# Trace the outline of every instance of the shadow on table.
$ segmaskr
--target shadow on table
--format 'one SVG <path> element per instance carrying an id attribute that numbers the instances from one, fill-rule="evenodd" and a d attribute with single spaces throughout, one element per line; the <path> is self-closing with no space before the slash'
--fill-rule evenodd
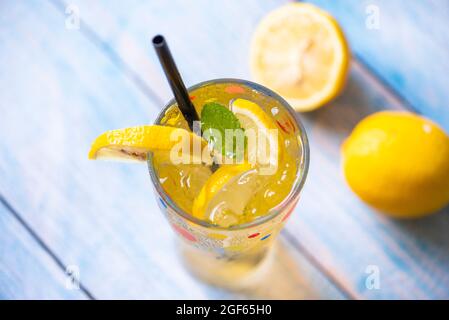
<path id="1" fill-rule="evenodd" d="M 360 70 L 361 69 L 352 67 L 345 89 L 339 97 L 327 105 L 315 111 L 306 113 L 301 113 L 299 118 L 303 121 L 310 136 L 316 136 L 323 137 L 320 143 L 326 143 L 325 138 L 331 135 L 335 138 L 340 142 L 346 138 L 357 124 L 364 118 L 372 113 L 390 108 L 398 109 L 397 105 L 385 97 L 384 93 L 379 92 Z M 335 139 L 327 139 L 334 144 Z"/>
<path id="2" fill-rule="evenodd" d="M 292 252 L 282 240 L 276 242 L 274 250 L 269 262 L 263 271 L 248 285 L 233 292 L 240 298 L 249 299 L 324 299 L 340 298 L 339 296 L 333 295 L 327 286 L 324 279 L 318 279 L 320 276 L 303 258 L 294 257 L 297 253 Z"/>
<path id="3" fill-rule="evenodd" d="M 449 206 L 444 209 L 424 218 L 409 220 L 392 220 L 392 225 L 400 232 L 413 238 L 416 246 L 423 252 L 430 253 L 435 257 L 446 262 L 449 266 Z"/>

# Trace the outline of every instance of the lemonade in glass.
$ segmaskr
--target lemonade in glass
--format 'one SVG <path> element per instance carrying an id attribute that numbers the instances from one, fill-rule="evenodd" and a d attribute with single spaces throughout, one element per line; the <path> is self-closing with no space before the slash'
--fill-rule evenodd
<path id="1" fill-rule="evenodd" d="M 232 79 L 220 79 L 201 83 L 189 89 L 190 98 L 201 117 L 201 130 L 204 138 L 207 134 L 206 116 L 219 121 L 218 128 L 232 116 L 226 113 L 223 108 L 234 115 L 245 137 L 239 141 L 238 132 L 230 139 L 225 139 L 229 144 L 218 142 L 210 137 L 206 137 L 213 160 L 208 159 L 184 161 L 174 161 L 171 153 L 166 150 L 156 150 L 148 153 L 148 166 L 160 208 L 181 240 L 181 245 L 184 261 L 189 269 L 199 277 L 211 283 L 224 286 L 240 284 L 252 276 L 269 254 L 273 242 L 297 203 L 308 170 L 309 152 L 306 134 L 295 113 L 281 97 L 264 87 L 248 81 Z M 154 124 L 190 130 L 178 107 L 173 99 L 167 105 L 156 120 Z"/>

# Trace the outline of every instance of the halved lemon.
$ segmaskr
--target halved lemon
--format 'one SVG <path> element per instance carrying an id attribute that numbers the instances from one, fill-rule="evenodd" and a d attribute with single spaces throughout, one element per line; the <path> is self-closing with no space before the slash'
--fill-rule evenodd
<path id="1" fill-rule="evenodd" d="M 171 152 L 176 150 L 176 156 L 185 157 L 193 163 L 210 162 L 210 158 L 205 150 L 207 143 L 204 139 L 184 129 L 165 126 L 153 125 L 144 125 L 139 126 L 107 131 L 97 137 L 93 143 L 89 152 L 89 159 L 97 159 L 141 162 L 146 160 L 148 152 L 161 150 Z"/>
<path id="2" fill-rule="evenodd" d="M 265 170 L 260 170 L 261 175 L 268 169 L 267 174 L 274 173 L 282 157 L 282 151 L 284 146 L 283 139 L 278 128 L 273 120 L 260 106 L 253 102 L 245 99 L 234 99 L 231 104 L 231 110 L 239 120 L 241 125 L 244 129 L 247 137 L 247 158 L 249 163 L 256 164 Z"/>
<path id="3" fill-rule="evenodd" d="M 310 111 L 320 107 L 334 98 L 342 91 L 346 80 L 350 57 L 349 49 L 342 30 L 334 18 L 324 11 L 310 4 L 300 3 L 289 3 L 271 12 L 261 21 L 254 34 L 251 47 L 250 58 L 251 70 L 256 81 L 276 91 L 282 96 L 299 112 Z"/>

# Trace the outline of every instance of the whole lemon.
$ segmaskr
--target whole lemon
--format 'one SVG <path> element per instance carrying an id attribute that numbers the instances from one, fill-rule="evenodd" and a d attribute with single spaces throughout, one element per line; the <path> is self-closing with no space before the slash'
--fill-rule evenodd
<path id="1" fill-rule="evenodd" d="M 441 128 L 428 119 L 407 112 L 386 111 L 376 113 L 365 118 L 358 124 L 343 145 L 342 150 L 344 175 L 351 189 L 366 203 L 394 217 L 403 218 L 411 218 L 424 216 L 440 209 L 449 203 L 449 138 Z"/>

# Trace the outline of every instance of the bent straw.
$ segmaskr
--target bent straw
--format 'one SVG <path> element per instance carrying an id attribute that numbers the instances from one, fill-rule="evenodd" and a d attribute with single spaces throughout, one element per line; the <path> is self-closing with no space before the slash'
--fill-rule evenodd
<path id="1" fill-rule="evenodd" d="M 187 122 L 191 130 L 193 131 L 193 121 L 199 121 L 199 117 L 193 104 L 190 99 L 189 95 L 171 54 L 167 43 L 162 35 L 156 35 L 152 40 L 152 42 L 159 59 L 176 101 L 180 110 Z"/>

